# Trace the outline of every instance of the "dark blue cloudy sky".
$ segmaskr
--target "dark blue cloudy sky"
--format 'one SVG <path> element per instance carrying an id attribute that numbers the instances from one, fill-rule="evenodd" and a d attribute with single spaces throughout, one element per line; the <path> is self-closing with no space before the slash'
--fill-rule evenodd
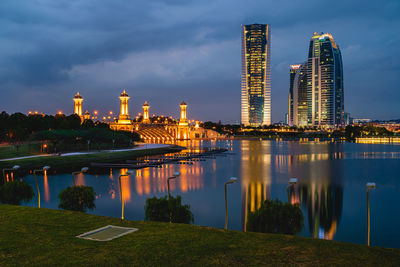
<path id="1" fill-rule="evenodd" d="M 287 111 L 289 78 L 288 65 L 304 61 L 307 56 L 309 41 L 314 31 L 331 33 L 341 48 L 344 67 L 345 95 L 345 109 L 355 117 L 364 117 L 386 119 L 400 118 L 400 0 L 365 1 L 353 0 L 283 0 L 240 1 L 228 0 L 149 0 L 145 1 L 129 0 L 1 0 L 0 5 L 0 109 L 10 112 L 33 110 L 53 114 L 59 109 L 72 114 L 72 98 L 77 89 L 84 97 L 84 110 L 118 111 L 118 95 L 124 87 L 131 97 L 130 106 L 132 116 L 141 111 L 141 106 L 145 100 L 149 101 L 152 113 L 178 116 L 178 104 L 184 99 L 188 104 L 188 117 L 203 120 L 234 122 L 240 119 L 240 75 L 241 65 L 240 24 L 265 23 L 271 24 L 272 37 L 272 118 L 274 122 L 282 120 Z"/>

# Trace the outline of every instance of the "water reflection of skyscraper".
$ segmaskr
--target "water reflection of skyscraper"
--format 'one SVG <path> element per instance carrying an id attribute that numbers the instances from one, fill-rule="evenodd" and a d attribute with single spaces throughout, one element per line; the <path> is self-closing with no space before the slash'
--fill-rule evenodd
<path id="1" fill-rule="evenodd" d="M 247 217 L 249 212 L 252 212 L 258 209 L 263 201 L 271 197 L 270 187 L 271 183 L 271 147 L 269 146 L 269 142 L 258 142 L 243 140 L 241 144 L 242 157 L 241 164 L 242 210 L 242 229 L 246 232 Z"/>
<path id="2" fill-rule="evenodd" d="M 287 147 L 288 151 L 277 151 L 271 156 L 271 147 L 269 142 L 242 141 L 241 145 L 242 157 L 241 179 L 242 181 L 242 227 L 245 232 L 248 213 L 254 211 L 259 208 L 264 200 L 271 197 L 271 181 L 272 169 L 276 172 L 283 173 L 287 172 L 291 176 L 298 178 L 300 185 L 295 187 L 294 192 L 292 187 L 289 188 L 289 195 L 291 203 L 300 203 L 304 209 L 308 218 L 310 232 L 313 237 L 319 238 L 332 239 L 336 233 L 342 212 L 343 196 L 343 188 L 341 184 L 342 170 L 341 152 L 336 152 L 337 148 L 331 144 L 324 146 L 311 146 L 306 154 L 299 154 L 292 150 L 290 146 Z M 306 169 L 304 164 L 307 164 Z"/>
<path id="3" fill-rule="evenodd" d="M 326 160 L 320 160 L 314 164 L 311 159 L 307 169 L 308 173 L 303 174 L 304 177 L 298 177 L 300 181 L 300 185 L 296 189 L 297 201 L 300 201 L 301 206 L 306 210 L 308 219 L 310 233 L 314 238 L 333 239 L 337 231 L 341 216 L 343 201 L 342 170 L 342 162 L 341 157 L 332 157 Z M 336 152 L 337 147 L 333 144 L 327 144 L 327 147 L 323 148 L 328 150 L 328 155 L 342 155 L 342 152 Z M 313 147 L 310 152 L 314 154 L 318 153 L 318 147 Z"/>
<path id="4" fill-rule="evenodd" d="M 311 184 L 307 185 L 301 185 L 299 188 L 301 205 L 306 208 L 308 217 L 310 234 L 315 238 L 320 238 L 332 240 L 336 233 L 342 212 L 343 198 L 343 190 L 342 186 L 331 184 Z"/>

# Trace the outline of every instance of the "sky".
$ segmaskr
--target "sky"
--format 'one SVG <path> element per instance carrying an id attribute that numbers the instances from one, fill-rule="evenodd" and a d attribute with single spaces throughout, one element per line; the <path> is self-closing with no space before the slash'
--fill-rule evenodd
<path id="1" fill-rule="evenodd" d="M 227 0 L 130 0 L 1 0 L 0 5 L 0 109 L 10 113 L 34 110 L 48 114 L 54 114 L 60 110 L 67 114 L 73 113 L 73 96 L 78 90 L 84 98 L 83 110 L 97 110 L 101 113 L 119 112 L 119 94 L 125 89 L 131 98 L 129 107 L 132 117 L 141 111 L 145 99 L 150 103 L 150 115 L 155 114 L 179 117 L 179 104 L 183 99 L 188 105 L 188 119 L 219 121 L 226 123 L 240 122 L 241 24 L 271 24 L 271 72 L 272 94 L 272 122 L 283 121 L 288 108 L 289 74 L 289 65 L 303 62 L 307 59 L 309 42 L 313 32 L 330 32 L 342 51 L 344 74 L 345 109 L 353 118 L 400 119 L 400 88 L 398 80 L 400 73 L 400 0 L 358 1 L 338 0 L 334 1 L 318 0 L 249 0 L 245 1 Z"/>

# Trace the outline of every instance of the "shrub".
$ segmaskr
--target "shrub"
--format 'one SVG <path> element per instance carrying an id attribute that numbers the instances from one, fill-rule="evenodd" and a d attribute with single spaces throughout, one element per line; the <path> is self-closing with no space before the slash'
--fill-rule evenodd
<path id="1" fill-rule="evenodd" d="M 58 196 L 59 200 L 60 198 L 59 208 L 67 210 L 78 211 L 85 212 L 87 209 L 92 210 L 95 208 L 95 193 L 93 187 L 85 186 L 74 186 L 72 187 L 68 187 L 61 192 Z"/>
<path id="2" fill-rule="evenodd" d="M 292 205 L 288 203 L 283 203 L 279 199 L 274 200 L 265 200 L 257 211 L 249 213 L 247 223 L 247 231 L 270 233 L 295 234 L 301 231 L 303 227 L 304 219 L 302 212 L 298 204 Z"/>
<path id="3" fill-rule="evenodd" d="M 168 201 L 168 197 L 155 198 L 157 197 L 150 198 L 146 200 L 145 213 L 145 219 L 152 221 L 158 221 L 169 222 L 171 217 L 171 222 L 178 223 L 185 223 L 189 224 L 194 221 L 194 217 L 190 209 L 190 205 L 181 205 L 181 196 L 177 196 L 175 199 L 172 195 Z"/>
<path id="4" fill-rule="evenodd" d="M 28 202 L 29 201 L 35 196 L 32 186 L 31 186 L 26 182 L 22 181 L 12 181 L 4 184 L 0 186 L 0 202 L 7 204 L 9 204 L 20 205 L 22 201 Z"/>

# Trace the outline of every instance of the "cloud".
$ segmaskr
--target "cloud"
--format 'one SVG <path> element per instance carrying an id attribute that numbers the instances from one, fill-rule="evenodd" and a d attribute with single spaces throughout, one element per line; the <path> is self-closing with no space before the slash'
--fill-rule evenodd
<path id="1" fill-rule="evenodd" d="M 115 101 L 105 102 L 123 87 L 132 88 L 139 98 L 153 99 L 153 107 L 172 111 L 172 103 L 182 96 L 192 101 L 194 114 L 202 119 L 235 121 L 239 119 L 240 75 L 240 24 L 259 23 L 270 23 L 272 31 L 272 93 L 273 121 L 280 121 L 287 109 L 288 65 L 306 60 L 309 40 L 314 31 L 331 32 L 342 49 L 345 72 L 345 81 L 346 107 L 362 115 L 364 106 L 350 96 L 359 94 L 358 88 L 366 88 L 374 94 L 371 84 L 384 84 L 384 93 L 399 98 L 396 79 L 400 70 L 398 60 L 400 53 L 397 48 L 400 38 L 397 33 L 400 26 L 400 3 L 396 1 L 350 1 L 339 0 L 334 3 L 314 0 L 304 2 L 294 1 L 193 1 L 182 0 L 134 1 L 116 0 L 110 1 L 25 0 L 25 1 L 0 1 L 0 105 L 11 112 L 22 111 L 35 104 L 47 112 L 52 112 L 59 107 L 66 110 L 71 109 L 69 99 L 76 88 L 85 89 L 93 106 L 102 105 L 111 108 L 119 103 Z M 400 116 L 396 107 L 381 105 L 377 108 L 375 116 L 386 116 L 391 112 Z M 168 106 L 165 100 L 172 101 Z"/>

